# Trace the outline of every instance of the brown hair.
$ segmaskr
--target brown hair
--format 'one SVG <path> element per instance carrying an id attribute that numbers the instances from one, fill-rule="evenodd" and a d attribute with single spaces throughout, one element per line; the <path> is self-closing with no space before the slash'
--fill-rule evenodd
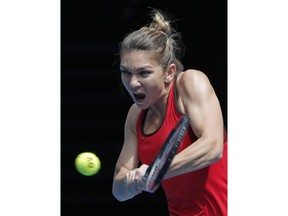
<path id="1" fill-rule="evenodd" d="M 120 57 L 123 52 L 126 51 L 141 50 L 150 52 L 154 52 L 156 58 L 162 66 L 164 70 L 171 64 L 174 63 L 176 66 L 177 73 L 183 71 L 183 66 L 181 60 L 183 53 L 184 47 L 182 43 L 181 35 L 172 28 L 171 23 L 167 18 L 165 14 L 158 10 L 152 9 L 150 16 L 152 19 L 151 23 L 143 27 L 128 34 L 120 44 Z"/>

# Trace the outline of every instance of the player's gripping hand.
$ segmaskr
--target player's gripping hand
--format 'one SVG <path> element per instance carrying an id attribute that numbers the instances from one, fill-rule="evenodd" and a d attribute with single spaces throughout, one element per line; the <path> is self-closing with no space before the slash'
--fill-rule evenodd
<path id="1" fill-rule="evenodd" d="M 139 182 L 139 176 L 136 175 L 136 173 L 138 169 L 135 169 L 126 173 L 125 178 L 124 180 L 126 189 L 130 192 L 130 194 L 134 196 L 139 194 L 142 193 L 142 188 L 140 183 Z"/>
<path id="2" fill-rule="evenodd" d="M 134 196 L 139 194 L 143 192 L 141 191 L 145 191 L 145 187 L 146 183 L 147 182 L 143 181 L 142 177 L 145 173 L 148 167 L 147 165 L 143 164 L 138 168 L 133 170 L 126 173 L 125 178 L 125 185 L 127 190 Z"/>

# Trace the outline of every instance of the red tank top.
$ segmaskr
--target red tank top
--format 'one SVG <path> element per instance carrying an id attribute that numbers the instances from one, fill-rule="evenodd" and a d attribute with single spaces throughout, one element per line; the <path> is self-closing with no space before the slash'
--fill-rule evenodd
<path id="1" fill-rule="evenodd" d="M 222 159 L 207 167 L 192 172 L 167 179 L 162 182 L 162 186 L 165 192 L 170 216 L 227 216 L 227 137 L 225 131 L 224 136 L 224 149 Z M 150 164 L 156 154 L 157 154 L 172 128 L 173 128 L 182 115 L 177 109 L 174 100 L 175 91 L 174 90 L 174 82 L 169 94 L 167 108 L 164 120 L 160 128 L 152 134 L 144 134 L 142 130 L 146 115 L 148 110 L 142 110 L 137 123 L 138 143 L 138 151 L 141 163 Z M 179 147 L 178 153 L 197 140 L 197 138 L 190 127 Z"/>

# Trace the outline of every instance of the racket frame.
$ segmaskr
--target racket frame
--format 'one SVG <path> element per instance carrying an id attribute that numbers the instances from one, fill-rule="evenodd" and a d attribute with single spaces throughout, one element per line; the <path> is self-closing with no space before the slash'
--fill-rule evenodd
<path id="1" fill-rule="evenodd" d="M 158 188 L 172 161 L 172 160 L 176 154 L 181 142 L 185 135 L 190 125 L 189 122 L 189 118 L 185 115 L 181 117 L 181 118 L 174 127 L 169 134 L 161 148 L 156 156 L 150 164 L 145 173 L 142 177 L 142 180 L 146 181 L 146 190 L 150 192 L 153 192 Z"/>

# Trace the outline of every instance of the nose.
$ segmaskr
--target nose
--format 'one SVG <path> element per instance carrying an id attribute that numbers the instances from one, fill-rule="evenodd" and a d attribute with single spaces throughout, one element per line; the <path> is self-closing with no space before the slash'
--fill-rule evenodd
<path id="1" fill-rule="evenodd" d="M 132 75 L 130 78 L 129 84 L 131 88 L 133 88 L 141 86 L 141 85 L 140 81 L 136 75 Z"/>

